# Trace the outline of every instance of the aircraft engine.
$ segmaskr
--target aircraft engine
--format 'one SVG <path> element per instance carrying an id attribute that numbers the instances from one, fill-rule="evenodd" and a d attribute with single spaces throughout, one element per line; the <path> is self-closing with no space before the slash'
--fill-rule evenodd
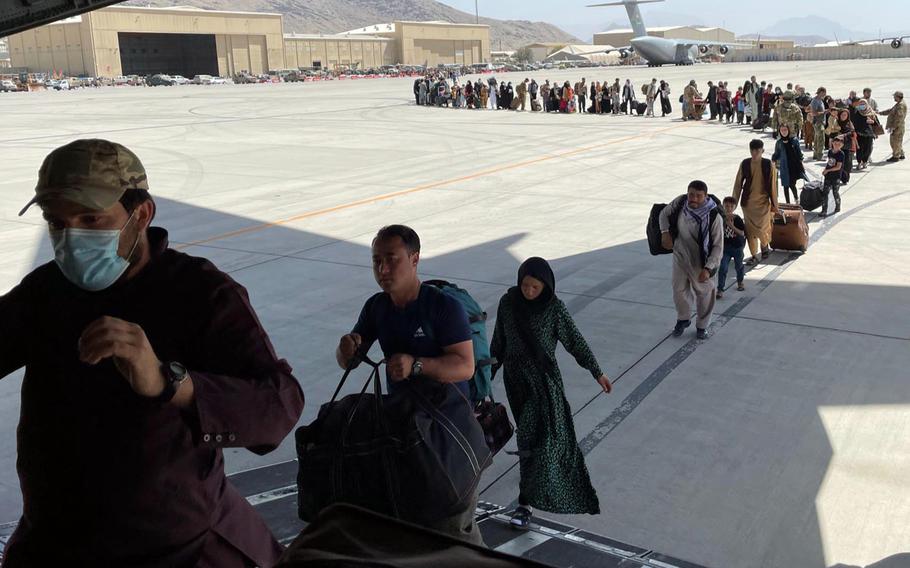
<path id="1" fill-rule="evenodd" d="M 891 41 L 891 47 L 895 49 L 900 49 L 902 46 L 902 39 L 900 38 L 896 38 Z"/>
<path id="2" fill-rule="evenodd" d="M 725 45 L 724 45 L 720 47 L 720 53 L 724 55 L 726 55 L 729 51 L 729 47 Z"/>
<path id="3" fill-rule="evenodd" d="M 707 54 L 709 49 L 707 45 L 700 45 L 699 48 L 699 52 L 702 54 Z"/>
<path id="4" fill-rule="evenodd" d="M 630 57 L 631 53 L 627 50 L 622 50 L 621 49 L 620 54 L 621 59 L 626 59 Z"/>

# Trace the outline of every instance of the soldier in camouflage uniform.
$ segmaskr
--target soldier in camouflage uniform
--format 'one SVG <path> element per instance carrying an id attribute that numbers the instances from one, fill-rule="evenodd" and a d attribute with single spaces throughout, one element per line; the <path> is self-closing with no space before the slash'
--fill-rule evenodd
<path id="1" fill-rule="evenodd" d="M 902 147 L 902 143 L 905 132 L 905 121 L 907 113 L 907 107 L 902 92 L 899 91 L 894 93 L 894 99 L 896 104 L 890 109 L 880 112 L 880 114 L 888 117 L 886 125 L 886 129 L 891 132 L 890 138 L 890 142 L 892 150 L 892 156 L 887 161 L 894 162 L 905 159 L 905 155 Z"/>
<path id="2" fill-rule="evenodd" d="M 791 133 L 798 133 L 802 131 L 803 123 L 803 116 L 802 111 L 798 105 L 794 102 L 796 97 L 793 91 L 788 90 L 783 95 L 783 102 L 776 105 L 771 122 L 771 126 L 775 139 L 780 126 L 785 124 L 789 126 Z"/>

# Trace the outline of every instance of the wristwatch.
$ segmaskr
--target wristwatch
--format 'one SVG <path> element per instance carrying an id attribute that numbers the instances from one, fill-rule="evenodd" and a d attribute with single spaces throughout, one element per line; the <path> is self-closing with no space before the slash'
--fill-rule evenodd
<path id="1" fill-rule="evenodd" d="M 416 377 L 422 375 L 423 369 L 423 363 L 419 359 L 415 359 L 413 366 L 412 365 L 411 377 Z"/>
<path id="2" fill-rule="evenodd" d="M 166 403 L 172 400 L 180 386 L 189 378 L 189 374 L 185 366 L 180 363 L 172 361 L 163 363 L 161 369 L 165 379 L 165 387 L 161 394 L 155 398 L 156 402 L 162 403 Z"/>

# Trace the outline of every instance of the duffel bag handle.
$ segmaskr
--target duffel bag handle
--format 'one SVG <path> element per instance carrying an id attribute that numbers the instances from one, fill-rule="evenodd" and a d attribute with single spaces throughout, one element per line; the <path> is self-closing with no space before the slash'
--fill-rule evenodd
<path id="1" fill-rule="evenodd" d="M 347 379 L 354 369 L 358 367 L 361 362 L 365 362 L 366 363 L 375 370 L 378 370 L 379 365 L 383 362 L 377 363 L 373 362 L 368 356 L 367 353 L 358 350 L 351 359 L 330 401 L 330 402 L 334 402 Z"/>
<path id="2" fill-rule="evenodd" d="M 332 400 L 334 402 L 335 398 L 346 379 L 356 366 L 359 361 L 363 361 L 372 368 L 369 376 L 358 395 L 358 399 L 347 418 L 340 434 L 340 438 L 342 446 L 347 438 L 347 433 L 362 399 L 371 383 L 373 384 L 374 390 L 374 400 L 376 416 L 380 427 L 381 432 L 385 435 L 389 433 L 389 428 L 384 416 L 380 372 L 380 367 L 385 361 L 384 359 L 378 362 L 374 362 L 364 353 L 358 352 L 354 361 L 350 364 L 335 393 Z"/>

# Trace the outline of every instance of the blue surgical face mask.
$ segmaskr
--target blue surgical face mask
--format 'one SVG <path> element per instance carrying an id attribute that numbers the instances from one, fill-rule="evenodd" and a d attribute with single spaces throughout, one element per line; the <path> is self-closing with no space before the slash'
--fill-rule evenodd
<path id="1" fill-rule="evenodd" d="M 867 106 L 865 105 L 858 105 L 858 109 L 861 111 L 865 111 L 867 108 Z"/>
<path id="2" fill-rule="evenodd" d="M 128 269 L 130 262 L 119 256 L 118 251 L 121 234 L 133 219 L 133 213 L 120 230 L 95 230 L 71 228 L 50 231 L 50 237 L 55 253 L 55 261 L 66 278 L 75 285 L 87 291 L 101 291 L 113 285 Z M 138 234 L 128 257 L 133 255 L 139 240 Z"/>

